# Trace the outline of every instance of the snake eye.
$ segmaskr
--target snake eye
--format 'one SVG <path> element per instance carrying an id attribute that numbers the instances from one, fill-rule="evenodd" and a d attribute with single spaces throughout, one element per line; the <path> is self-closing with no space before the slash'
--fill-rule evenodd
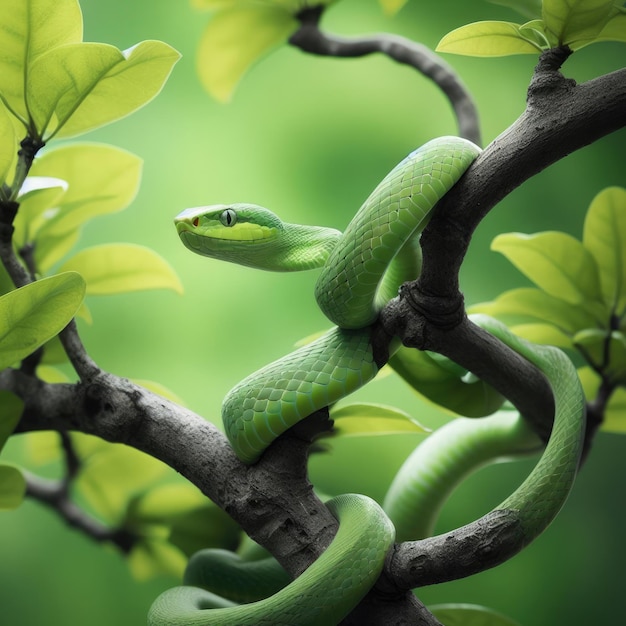
<path id="1" fill-rule="evenodd" d="M 236 223 L 237 219 L 237 215 L 235 211 L 231 209 L 226 209 L 221 213 L 220 218 L 221 223 L 225 226 L 230 227 Z"/>

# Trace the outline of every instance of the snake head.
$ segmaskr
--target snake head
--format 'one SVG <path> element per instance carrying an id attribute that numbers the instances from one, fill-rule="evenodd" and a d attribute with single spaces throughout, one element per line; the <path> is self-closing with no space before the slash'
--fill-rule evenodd
<path id="1" fill-rule="evenodd" d="M 177 231 L 181 240 L 186 247 L 197 254 L 253 267 L 263 267 L 263 259 L 268 257 L 268 248 L 274 245 L 284 228 L 283 223 L 274 213 L 257 205 L 239 203 L 205 206 L 185 209 L 174 220 Z"/>

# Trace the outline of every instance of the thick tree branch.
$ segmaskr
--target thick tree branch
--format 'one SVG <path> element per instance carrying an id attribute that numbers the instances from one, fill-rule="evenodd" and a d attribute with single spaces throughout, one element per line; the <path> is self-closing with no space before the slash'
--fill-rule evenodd
<path id="1" fill-rule="evenodd" d="M 375 53 L 381 53 L 399 63 L 411 66 L 426 77 L 433 81 L 449 100 L 457 120 L 459 135 L 481 145 L 480 127 L 477 109 L 469 92 L 454 70 L 437 55 L 425 46 L 405 38 L 385 33 L 355 38 L 344 38 L 322 32 L 318 26 L 324 7 L 315 7 L 302 11 L 298 16 L 301 23 L 300 29 L 290 37 L 289 42 L 304 51 L 312 54 L 344 58 L 364 56 Z"/>

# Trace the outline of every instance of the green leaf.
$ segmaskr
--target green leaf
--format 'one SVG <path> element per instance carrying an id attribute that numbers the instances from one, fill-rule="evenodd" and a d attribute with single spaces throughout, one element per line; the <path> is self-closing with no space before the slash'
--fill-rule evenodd
<path id="1" fill-rule="evenodd" d="M 0 101 L 0 186 L 7 181 L 8 175 L 16 159 L 17 152 L 19 148 L 19 143 L 13 122 L 7 110 Z"/>
<path id="2" fill-rule="evenodd" d="M 626 189 L 615 187 L 610 187 L 602 191 L 593 199 L 586 216 L 583 232 L 583 245 L 592 254 L 599 269 L 600 284 L 604 301 L 611 312 L 620 317 L 626 313 Z"/>
<path id="3" fill-rule="evenodd" d="M 32 64 L 27 91 L 30 112 L 39 135 L 43 137 L 47 130 L 46 141 L 55 135 L 67 137 L 85 132 L 125 117 L 154 98 L 162 88 L 174 64 L 181 57 L 175 50 L 166 44 L 156 41 L 145 41 L 123 52 L 108 44 L 90 43 L 67 44 L 50 50 L 36 59 Z"/>
<path id="4" fill-rule="evenodd" d="M 0 30 L 0 74 L 2 81 L 0 88 L 0 96 L 12 111 L 24 121 L 29 120 L 25 100 L 24 86 L 28 84 L 31 65 L 36 58 L 48 50 L 61 45 L 82 41 L 82 14 L 77 0 L 4 0 Z"/>
<path id="5" fill-rule="evenodd" d="M 593 257 L 580 241 L 564 233 L 551 231 L 530 235 L 518 233 L 510 233 L 499 235 L 493 240 L 491 248 L 501 253 L 535 284 L 549 294 L 572 304 L 584 305 L 591 301 L 602 301 L 599 285 L 598 271 Z"/>
<path id="6" fill-rule="evenodd" d="M 62 265 L 61 271 L 75 271 L 81 274 L 87 283 L 87 295 L 101 295 L 153 289 L 171 289 L 182 294 L 182 286 L 175 272 L 163 258 L 149 248 L 133 244 L 105 244 L 82 250 Z"/>
<path id="7" fill-rule="evenodd" d="M 618 387 L 613 393 L 610 398 L 604 414 L 604 419 L 601 426 L 601 431 L 622 434 L 626 434 L 626 389 L 623 387 Z M 578 374 L 588 402 L 594 402 L 601 384 L 601 380 L 598 374 L 589 367 L 578 368 Z"/>
<path id="8" fill-rule="evenodd" d="M 8 439 L 13 432 L 19 421 L 22 415 L 24 403 L 19 397 L 8 391 L 0 390 L 0 451 Z"/>
<path id="9" fill-rule="evenodd" d="M 486 607 L 468 604 L 442 604 L 429 607 L 429 610 L 446 626 L 519 626 L 519 624 L 509 618 Z"/>
<path id="10" fill-rule="evenodd" d="M 181 55 L 172 47 L 161 41 L 148 40 L 141 42 L 130 48 L 121 52 L 123 58 L 102 77 L 101 77 L 74 112 L 66 101 L 66 113 L 71 114 L 70 120 L 64 123 L 60 132 L 54 131 L 58 137 L 74 136 L 123 118 L 147 104 L 159 94 Z M 60 121 L 57 129 L 62 125 Z"/>
<path id="11" fill-rule="evenodd" d="M 527 18 L 532 19 L 541 17 L 542 0 L 487 0 L 493 4 L 509 7 Z"/>
<path id="12" fill-rule="evenodd" d="M 526 37 L 520 30 L 521 26 L 515 23 L 500 21 L 484 21 L 469 24 L 453 30 L 442 38 L 436 49 L 437 52 L 445 52 L 473 56 L 490 57 L 520 54 L 537 54 L 542 50 L 533 40 Z"/>
<path id="13" fill-rule="evenodd" d="M 380 404 L 366 403 L 356 403 L 342 406 L 343 407 L 331 410 L 331 417 L 335 422 L 335 428 L 336 434 L 343 437 L 354 436 L 376 436 L 411 432 L 423 434 L 430 431 L 415 420 L 408 414 L 394 407 Z"/>
<path id="14" fill-rule="evenodd" d="M 198 55 L 198 70 L 200 78 L 207 91 L 217 100 L 223 102 L 229 101 L 237 84 L 249 68 L 258 60 L 276 46 L 284 43 L 299 27 L 299 23 L 288 10 L 277 6 L 265 5 L 248 5 L 234 7 L 220 11 L 209 22 L 201 38 Z"/>
<path id="15" fill-rule="evenodd" d="M 418 393 L 434 403 L 451 411 L 456 414 L 471 417 L 480 417 L 492 414 L 503 404 L 504 398 L 491 387 L 482 381 L 454 375 L 446 368 L 432 359 L 426 352 L 401 347 L 389 361 L 389 365 Z"/>
<path id="16" fill-rule="evenodd" d="M 568 336 L 586 328 L 594 327 L 606 322 L 606 316 L 599 320 L 587 310 L 581 307 L 573 307 L 568 303 L 539 289 L 531 288 L 518 288 L 503 293 L 492 302 L 480 303 L 469 308 L 469 313 L 481 313 L 495 317 L 510 316 L 515 316 L 527 319 L 540 320 L 552 325 Z"/>
<path id="17" fill-rule="evenodd" d="M 4 464 L 0 464 L 0 509 L 14 509 L 18 507 L 23 500 L 26 490 L 26 482 L 24 477 L 20 470 L 12 466 Z"/>
<path id="18" fill-rule="evenodd" d="M 0 370 L 20 361 L 61 331 L 71 320 L 81 303 L 85 292 L 85 284 L 81 276 L 74 272 L 69 272 L 40 280 L 0 297 Z"/>
<path id="19" fill-rule="evenodd" d="M 547 29 L 553 33 L 557 39 L 559 44 L 569 45 L 575 49 L 577 41 L 594 39 L 602 30 L 613 12 L 614 0 L 543 0 L 542 17 Z"/>

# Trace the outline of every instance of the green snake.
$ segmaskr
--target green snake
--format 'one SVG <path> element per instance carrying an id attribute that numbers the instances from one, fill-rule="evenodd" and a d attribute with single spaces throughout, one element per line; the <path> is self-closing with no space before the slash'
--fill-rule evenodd
<path id="1" fill-rule="evenodd" d="M 441 137 L 412 152 L 385 177 L 361 207 L 343 234 L 332 229 L 284 223 L 268 209 L 248 204 L 219 205 L 187 209 L 176 217 L 176 228 L 184 246 L 199 254 L 266 270 L 289 271 L 322 267 L 314 294 L 321 309 L 337 326 L 325 335 L 244 379 L 228 393 L 221 410 L 226 433 L 237 455 L 246 463 L 254 463 L 268 446 L 287 429 L 314 412 L 337 401 L 371 380 L 378 372 L 370 343 L 370 328 L 383 304 L 396 294 L 400 284 L 420 274 L 419 237 L 437 203 L 466 171 L 480 151 L 473 143 L 454 137 Z M 293 582 L 267 598 L 241 605 L 217 598 L 203 587 L 203 555 L 188 570 L 184 585 L 167 591 L 154 602 L 148 618 L 152 626 L 275 624 L 335 624 L 342 620 L 368 591 L 380 573 L 398 527 L 400 540 L 428 535 L 437 512 L 453 485 L 475 468 L 494 458 L 537 450 L 542 444 L 519 415 L 510 413 L 477 420 L 456 420 L 427 439 L 410 457 L 392 485 L 383 508 L 365 496 L 343 495 L 327 504 L 340 523 L 338 533 L 321 557 Z M 497 508 L 516 511 L 528 542 L 549 524 L 567 497 L 577 469 L 584 427 L 584 400 L 576 372 L 568 358 L 555 348 L 530 345 L 493 319 L 481 318 L 479 324 L 540 369 L 548 379 L 555 398 L 555 419 L 551 438 L 540 460 L 525 482 Z"/>

